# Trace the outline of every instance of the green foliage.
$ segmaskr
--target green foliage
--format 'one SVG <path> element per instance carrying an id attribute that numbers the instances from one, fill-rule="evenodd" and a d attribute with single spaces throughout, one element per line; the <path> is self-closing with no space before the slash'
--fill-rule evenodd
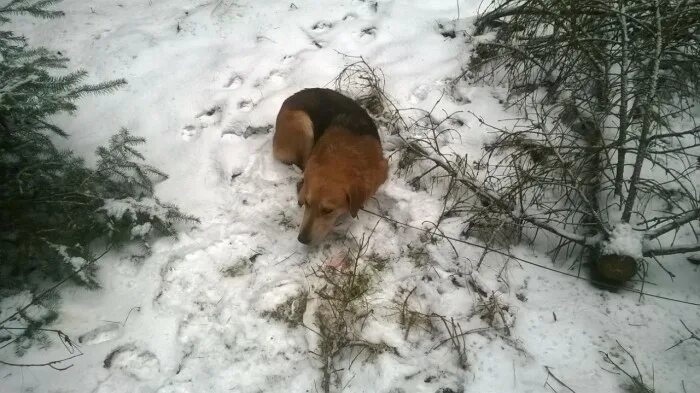
<path id="1" fill-rule="evenodd" d="M 88 168 L 82 159 L 55 146 L 52 139 L 68 136 L 65 132 L 48 120 L 52 115 L 76 111 L 76 100 L 88 93 L 107 93 L 125 84 L 122 79 L 96 84 L 84 84 L 87 73 L 81 70 L 57 75 L 58 71 L 66 68 L 68 59 L 44 48 L 30 48 L 24 38 L 7 31 L 0 31 L 0 185 L 0 299 L 15 295 L 25 299 L 11 310 L 0 310 L 0 326 L 10 319 L 26 327 L 24 333 L 4 340 L 0 335 L 0 349 L 7 345 L 3 341 L 12 340 L 20 354 L 33 343 L 32 337 L 41 344 L 46 338 L 40 327 L 56 318 L 57 314 L 51 310 L 56 300 L 55 291 L 39 292 L 48 286 L 67 281 L 91 288 L 97 288 L 94 263 L 105 250 L 128 245 L 143 255 L 148 253 L 149 239 L 154 235 L 174 235 L 176 221 L 197 220 L 181 212 L 174 206 L 158 201 L 154 196 L 154 182 L 166 179 L 166 174 L 144 163 L 144 157 L 136 148 L 146 140 L 130 134 L 128 130 L 122 129 L 110 139 L 108 146 L 97 148 L 97 168 Z M 52 0 L 34 1 L 14 0 L 0 8 L 0 26 L 7 22 L 11 14 L 27 14 L 43 18 L 59 17 L 63 13 L 46 9 L 57 2 Z"/>

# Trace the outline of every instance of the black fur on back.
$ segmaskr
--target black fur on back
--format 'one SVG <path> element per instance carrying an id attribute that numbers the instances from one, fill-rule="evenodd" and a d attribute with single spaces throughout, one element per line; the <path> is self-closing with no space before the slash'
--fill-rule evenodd
<path id="1" fill-rule="evenodd" d="M 283 105 L 289 109 L 296 110 L 301 110 L 307 113 L 313 123 L 314 143 L 318 140 L 329 126 L 339 126 L 359 135 L 370 135 L 379 140 L 379 135 L 375 123 L 366 111 L 352 99 L 330 89 L 322 88 L 308 88 L 294 94 L 285 100 Z"/>

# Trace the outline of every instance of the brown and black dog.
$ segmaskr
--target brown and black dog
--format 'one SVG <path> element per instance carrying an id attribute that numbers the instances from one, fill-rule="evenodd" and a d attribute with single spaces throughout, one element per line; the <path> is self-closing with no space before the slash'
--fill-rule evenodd
<path id="1" fill-rule="evenodd" d="M 388 175 L 388 164 L 383 155 L 379 135 L 375 124 L 367 112 L 352 99 L 330 89 L 311 88 L 299 91 L 285 100 L 278 114 L 273 142 L 273 153 L 275 158 L 287 164 L 294 164 L 303 170 L 303 179 L 298 185 L 298 203 L 305 206 L 304 215 L 298 238 L 301 243 L 307 244 L 320 242 L 334 226 L 337 219 L 348 211 L 353 217 L 357 217 L 357 212 L 385 181 Z"/>

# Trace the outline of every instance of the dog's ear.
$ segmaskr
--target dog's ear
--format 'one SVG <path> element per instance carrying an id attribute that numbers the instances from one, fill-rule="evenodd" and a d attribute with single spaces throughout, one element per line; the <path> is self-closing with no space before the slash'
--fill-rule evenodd
<path id="1" fill-rule="evenodd" d="M 350 213 L 353 218 L 357 218 L 357 213 L 363 206 L 365 199 L 365 194 L 362 188 L 356 185 L 352 185 L 349 189 L 347 193 L 347 198 L 348 208 Z"/>
<path id="2" fill-rule="evenodd" d="M 301 207 L 305 204 L 306 189 L 304 179 L 301 179 L 297 184 L 298 205 Z"/>

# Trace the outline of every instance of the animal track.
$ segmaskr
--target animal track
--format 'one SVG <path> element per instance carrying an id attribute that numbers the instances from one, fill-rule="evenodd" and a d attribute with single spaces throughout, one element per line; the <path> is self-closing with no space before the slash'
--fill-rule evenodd
<path id="1" fill-rule="evenodd" d="M 411 93 L 410 100 L 411 102 L 415 104 L 420 102 L 426 99 L 430 91 L 430 86 L 423 84 L 422 84 L 413 89 Z"/>
<path id="2" fill-rule="evenodd" d="M 438 22 L 437 23 L 437 32 L 441 34 L 444 38 L 452 39 L 456 38 L 457 34 L 455 23 L 454 21 L 449 21 L 444 23 Z"/>
<path id="3" fill-rule="evenodd" d="M 376 27 L 372 26 L 370 27 L 368 27 L 361 30 L 360 37 L 374 37 L 376 34 Z"/>
<path id="4" fill-rule="evenodd" d="M 236 89 L 238 88 L 243 84 L 244 80 L 241 76 L 237 74 L 233 74 L 229 79 L 224 85 L 223 87 L 226 88 L 232 89 Z"/>
<path id="5" fill-rule="evenodd" d="M 246 139 L 252 136 L 258 135 L 262 135 L 270 133 L 274 125 L 270 124 L 259 126 L 246 125 L 239 123 L 233 123 L 222 132 L 222 137 L 229 135 L 234 135 L 241 136 Z"/>
<path id="6" fill-rule="evenodd" d="M 251 111 L 254 107 L 254 104 L 252 100 L 248 100 L 246 99 L 239 102 L 238 105 L 239 110 L 244 111 L 242 112 L 247 112 Z"/>
<path id="7" fill-rule="evenodd" d="M 201 131 L 208 127 L 220 124 L 222 117 L 222 107 L 217 105 L 203 111 L 196 115 L 195 118 L 197 120 L 196 124 L 189 124 L 184 126 L 181 131 L 181 136 L 183 140 L 188 141 L 195 139 L 200 135 Z"/>
<path id="8" fill-rule="evenodd" d="M 282 71 L 278 70 L 272 70 L 267 76 L 257 81 L 254 85 L 255 88 L 261 88 L 270 83 L 277 85 L 283 84 L 284 80 L 284 75 Z"/>
<path id="9" fill-rule="evenodd" d="M 79 343 L 87 345 L 94 345 L 102 343 L 108 341 L 113 340 L 119 337 L 123 334 L 122 326 L 118 323 L 113 322 L 98 327 L 82 335 L 78 338 Z"/>
<path id="10" fill-rule="evenodd" d="M 321 21 L 316 23 L 312 26 L 312 31 L 317 32 L 317 33 L 324 32 L 331 29 L 334 25 L 330 22 L 325 21 Z"/>
<path id="11" fill-rule="evenodd" d="M 203 111 L 196 115 L 196 118 L 209 117 L 213 116 L 218 113 L 221 112 L 221 107 L 217 106 L 215 106 L 211 108 Z"/>
<path id="12" fill-rule="evenodd" d="M 296 60 L 296 56 L 294 55 L 285 55 L 281 61 L 283 65 L 288 65 L 295 61 Z"/>
<path id="13" fill-rule="evenodd" d="M 188 125 L 182 128 L 181 135 L 182 139 L 186 141 L 189 141 L 197 137 L 199 133 L 197 129 L 194 125 Z"/>
<path id="14" fill-rule="evenodd" d="M 147 350 L 142 349 L 133 344 L 128 344 L 114 349 L 105 359 L 103 364 L 104 368 L 111 369 L 118 369 L 130 376 L 138 380 L 146 380 L 154 378 L 160 371 L 160 364 L 158 359 L 155 354 Z"/>

